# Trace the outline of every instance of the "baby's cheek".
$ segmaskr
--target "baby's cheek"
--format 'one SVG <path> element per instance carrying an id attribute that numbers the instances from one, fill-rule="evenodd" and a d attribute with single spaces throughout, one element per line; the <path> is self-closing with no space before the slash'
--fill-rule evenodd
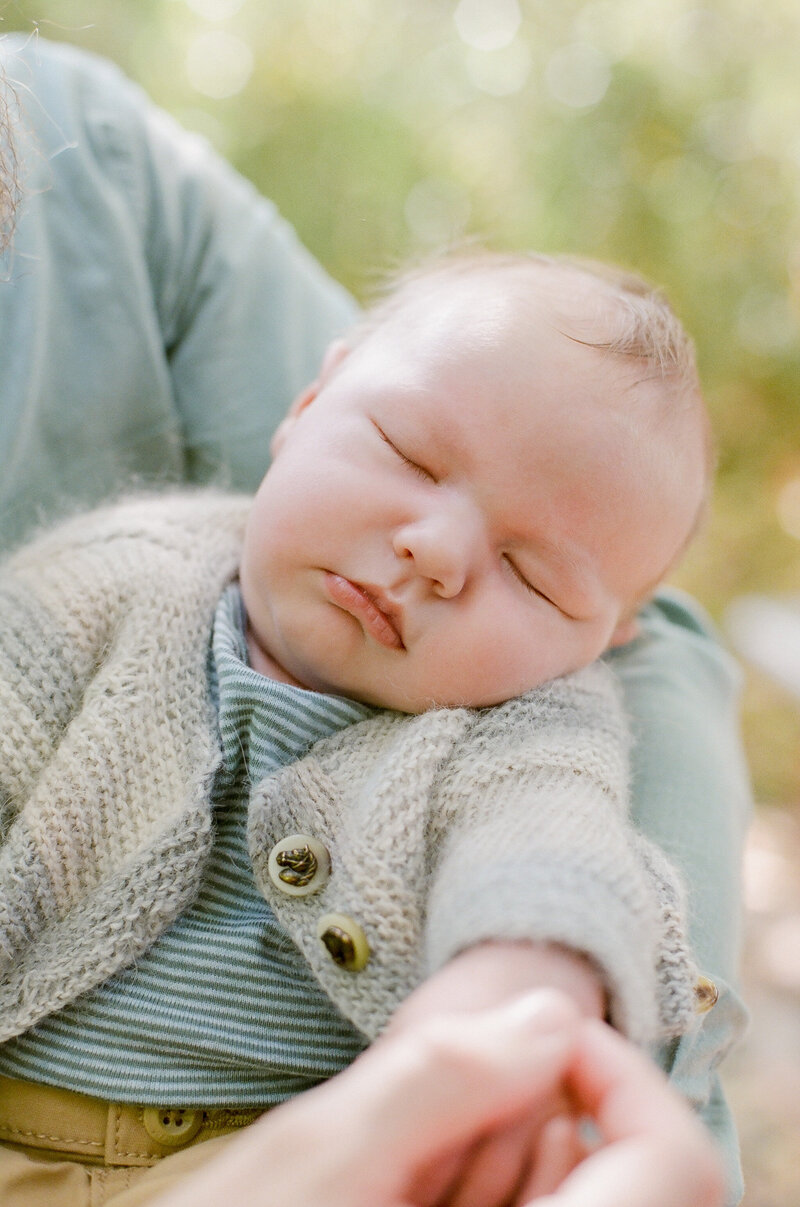
<path id="1" fill-rule="evenodd" d="M 502 661 L 505 671 L 506 698 L 522 694 L 572 669 L 572 662 L 575 655 L 571 647 L 572 643 L 564 640 L 564 635 L 557 624 L 549 623 L 546 618 L 532 616 L 528 622 L 515 630 L 508 627 L 502 639 L 501 648 L 497 655 L 498 665 Z"/>
<path id="2" fill-rule="evenodd" d="M 499 629 L 494 631 L 493 640 L 484 640 L 476 650 L 468 671 L 474 705 L 496 704 L 522 694 L 543 682 L 549 677 L 544 652 L 530 642 L 530 638 L 515 640 L 515 635 L 507 628 L 504 632 Z"/>

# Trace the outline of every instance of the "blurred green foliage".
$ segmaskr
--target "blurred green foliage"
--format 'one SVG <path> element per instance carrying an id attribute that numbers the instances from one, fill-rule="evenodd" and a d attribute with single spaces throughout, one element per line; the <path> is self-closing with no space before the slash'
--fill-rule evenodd
<path id="1" fill-rule="evenodd" d="M 0 5 L 3 27 L 73 42 L 113 58 L 183 123 L 202 132 L 278 205 L 329 270 L 362 297 L 382 270 L 454 241 L 475 237 L 494 246 L 576 252 L 629 265 L 663 285 L 695 338 L 719 447 L 718 481 L 710 523 L 677 576 L 720 619 L 730 598 L 748 591 L 797 591 L 800 562 L 800 436 L 796 398 L 800 376 L 800 90 L 797 84 L 800 13 L 796 0 L 559 0 L 171 0 L 19 0 Z M 744 700 L 746 736 L 759 800 L 800 801 L 800 720 L 792 705 L 764 680 L 751 679 Z"/>

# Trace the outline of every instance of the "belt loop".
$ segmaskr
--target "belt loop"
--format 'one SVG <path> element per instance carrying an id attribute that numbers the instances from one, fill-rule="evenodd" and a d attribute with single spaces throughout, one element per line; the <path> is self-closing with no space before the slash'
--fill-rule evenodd
<path id="1" fill-rule="evenodd" d="M 163 1150 L 146 1134 L 141 1122 L 142 1109 L 126 1104 L 108 1103 L 105 1142 L 105 1161 L 107 1165 L 138 1166 L 148 1166 L 156 1163 L 163 1154 Z"/>

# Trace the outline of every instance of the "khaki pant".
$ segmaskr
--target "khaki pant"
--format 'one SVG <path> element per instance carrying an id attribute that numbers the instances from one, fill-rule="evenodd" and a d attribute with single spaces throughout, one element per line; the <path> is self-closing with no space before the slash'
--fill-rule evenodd
<path id="1" fill-rule="evenodd" d="M 0 1205 L 6 1207 L 145 1207 L 214 1157 L 238 1130 L 258 1117 L 259 1111 L 206 1110 L 142 1107 L 108 1103 L 73 1092 L 0 1077 Z"/>

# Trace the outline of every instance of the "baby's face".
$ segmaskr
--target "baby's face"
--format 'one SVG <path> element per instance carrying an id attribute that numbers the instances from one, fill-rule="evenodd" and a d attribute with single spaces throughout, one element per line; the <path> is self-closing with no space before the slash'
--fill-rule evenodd
<path id="1" fill-rule="evenodd" d="M 637 433 L 634 405 L 616 401 L 626 389 L 648 389 L 624 361 L 567 339 L 543 309 L 536 321 L 520 319 L 523 304 L 490 277 L 477 292 L 475 275 L 439 283 L 324 370 L 320 380 L 298 403 L 276 439 L 275 459 L 256 497 L 247 530 L 241 576 L 252 662 L 264 674 L 411 713 L 442 705 L 493 705 L 590 662 L 614 642 L 628 638 L 633 605 L 664 572 L 683 544 L 697 510 L 704 479 L 702 452 L 678 469 L 652 436 Z"/>

